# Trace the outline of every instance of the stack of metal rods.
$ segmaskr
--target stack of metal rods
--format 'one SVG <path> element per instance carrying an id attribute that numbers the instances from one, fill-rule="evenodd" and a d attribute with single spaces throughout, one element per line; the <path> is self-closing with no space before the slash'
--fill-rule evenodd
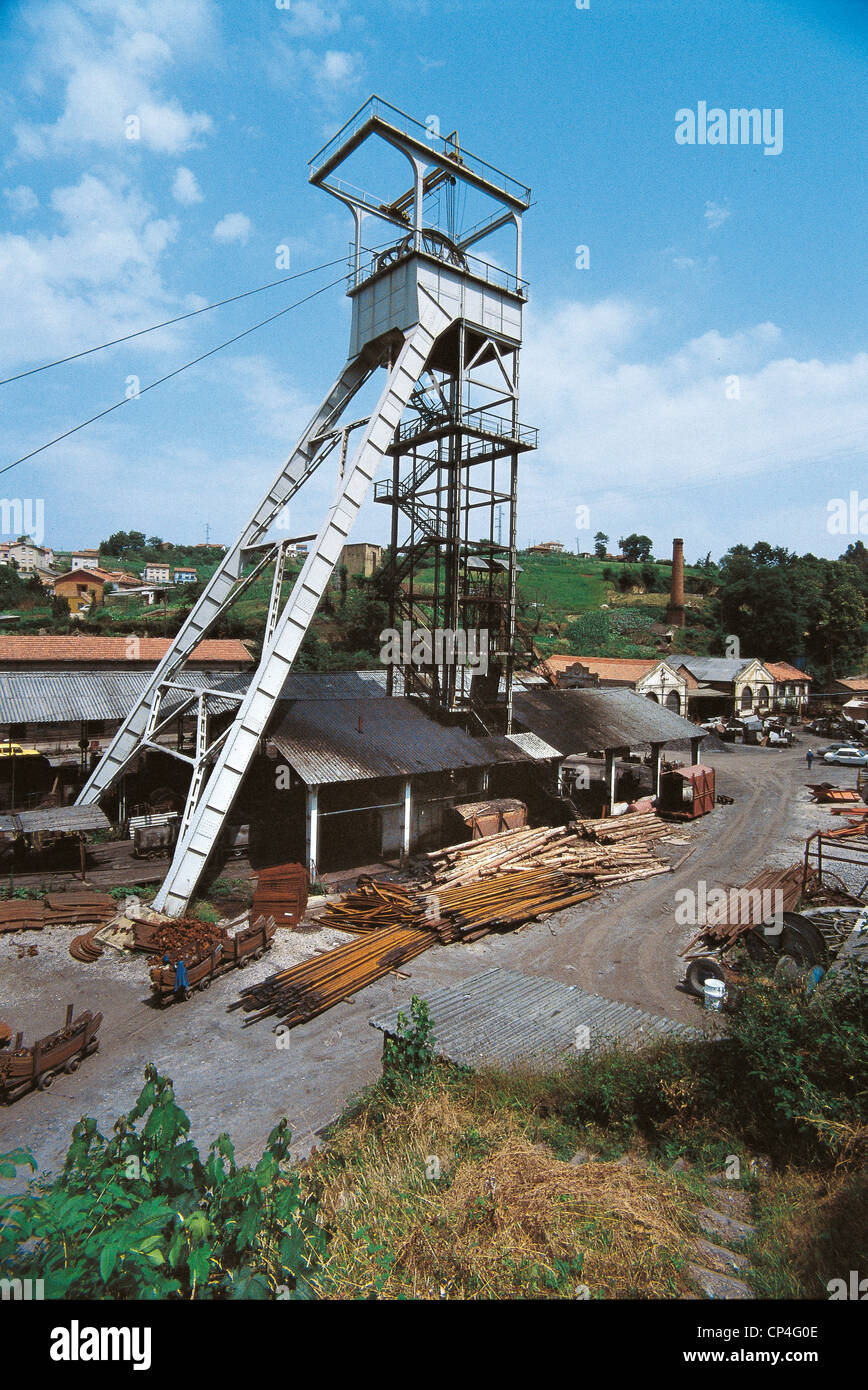
<path id="1" fill-rule="evenodd" d="M 401 927 L 381 927 L 362 938 L 271 976 L 243 991 L 240 999 L 228 1007 L 252 1011 L 243 1026 L 248 1026 L 270 1015 L 278 1015 L 280 1023 L 290 1027 L 314 1017 L 403 965 L 434 945 L 437 939 L 433 932 Z"/>
<path id="2" fill-rule="evenodd" d="M 517 869 L 466 885 L 452 886 L 428 896 L 432 907 L 433 927 L 441 941 L 473 940 L 493 930 L 503 930 L 596 896 L 594 889 L 570 876 L 551 869 Z"/>
<path id="3" fill-rule="evenodd" d="M 363 875 L 358 880 L 356 888 L 325 908 L 319 919 L 321 925 L 357 934 L 363 934 L 393 926 L 415 926 L 421 923 L 425 913 L 414 893 L 401 885 L 391 882 L 373 880 L 369 875 Z"/>

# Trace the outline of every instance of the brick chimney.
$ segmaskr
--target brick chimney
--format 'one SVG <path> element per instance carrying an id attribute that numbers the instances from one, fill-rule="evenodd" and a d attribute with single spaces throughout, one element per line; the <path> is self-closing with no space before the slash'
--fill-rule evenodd
<path id="1" fill-rule="evenodd" d="M 672 626 L 684 628 L 685 624 L 684 597 L 684 577 L 683 538 L 674 538 L 673 548 L 670 600 L 666 610 L 666 621 Z"/>

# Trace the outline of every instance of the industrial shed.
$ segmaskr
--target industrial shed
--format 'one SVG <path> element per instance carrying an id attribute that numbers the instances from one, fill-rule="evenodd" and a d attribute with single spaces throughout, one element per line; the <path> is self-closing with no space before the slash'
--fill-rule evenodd
<path id="1" fill-rule="evenodd" d="M 663 746 L 690 741 L 691 763 L 697 763 L 703 733 L 697 726 L 668 709 L 626 689 L 548 689 L 526 690 L 514 694 L 514 712 L 517 722 L 562 753 L 563 757 L 601 753 L 605 754 L 607 797 L 610 807 L 615 801 L 615 756 L 639 745 L 649 745 L 652 751 L 653 793 L 659 793 Z"/>
<path id="2" fill-rule="evenodd" d="M 318 867 L 337 867 L 351 845 L 354 861 L 397 856 L 440 843 L 454 805 L 490 793 L 492 776 L 502 769 L 529 769 L 539 761 L 539 748 L 530 753 L 507 737 L 474 738 L 458 726 L 438 723 L 406 697 L 383 698 L 378 682 L 368 681 L 369 695 L 355 698 L 347 692 L 352 682 L 339 683 L 339 693 L 328 699 L 285 698 L 302 684 L 312 693 L 325 677 L 291 677 L 266 741 L 280 811 L 274 822 L 289 837 L 304 823 L 304 861 L 315 875 Z M 263 798 L 272 792 L 261 780 L 260 768 L 250 807 L 251 817 L 262 816 Z M 557 760 L 557 750 L 547 749 L 548 755 Z"/>

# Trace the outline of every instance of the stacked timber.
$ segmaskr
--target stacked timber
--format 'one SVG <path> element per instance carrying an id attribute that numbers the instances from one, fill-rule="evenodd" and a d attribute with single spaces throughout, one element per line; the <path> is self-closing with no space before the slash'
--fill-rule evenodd
<path id="1" fill-rule="evenodd" d="M 439 892 L 473 883 L 478 879 L 526 869 L 554 869 L 589 880 L 597 886 L 611 886 L 668 872 L 670 866 L 654 852 L 653 845 L 672 834 L 671 829 L 654 814 L 636 813 L 604 821 L 580 822 L 569 826 L 507 832 L 485 841 L 473 841 L 430 853 L 426 858 L 434 889 Z"/>

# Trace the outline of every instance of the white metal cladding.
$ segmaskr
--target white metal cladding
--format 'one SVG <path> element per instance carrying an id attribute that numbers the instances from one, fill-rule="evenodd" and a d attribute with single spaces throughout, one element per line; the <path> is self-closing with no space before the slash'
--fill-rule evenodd
<path id="1" fill-rule="evenodd" d="M 494 284 L 485 284 L 453 267 L 418 255 L 412 255 L 353 291 L 353 314 L 351 336 L 351 351 L 358 352 L 368 343 L 395 329 L 405 333 L 419 315 L 422 292 L 435 299 L 455 318 L 461 318 L 494 334 L 519 343 L 522 335 L 522 301 L 520 297 Z"/>
<path id="2" fill-rule="evenodd" d="M 264 733 L 307 628 L 334 569 L 353 522 L 399 420 L 438 336 L 450 325 L 450 317 L 438 303 L 423 295 L 425 302 L 419 320 L 406 339 L 390 372 L 379 402 L 340 481 L 337 497 L 327 514 L 313 548 L 298 577 L 234 723 L 223 744 L 196 806 L 189 810 L 187 830 L 178 840 L 171 866 L 155 900 L 155 907 L 172 915 L 183 914 Z"/>

